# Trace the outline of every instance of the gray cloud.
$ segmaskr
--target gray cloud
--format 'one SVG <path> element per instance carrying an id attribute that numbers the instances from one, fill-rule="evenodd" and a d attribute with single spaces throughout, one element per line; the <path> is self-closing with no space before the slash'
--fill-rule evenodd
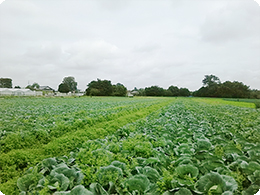
<path id="1" fill-rule="evenodd" d="M 14 85 L 25 87 L 28 83 L 37 82 L 41 85 L 49 85 L 56 88 L 65 76 L 75 76 L 79 88 L 84 89 L 90 81 L 97 78 L 104 79 L 109 79 L 114 83 L 121 82 L 129 88 L 156 85 L 166 88 L 173 84 L 181 87 L 187 87 L 191 90 L 197 89 L 202 85 L 201 81 L 206 74 L 216 74 L 222 81 L 229 80 L 235 80 L 242 81 L 253 88 L 259 88 L 260 54 L 260 7 L 254 0 L 228 1 L 174 1 L 170 0 L 134 1 L 113 0 L 109 1 L 57 0 L 53 1 L 33 0 L 5 0 L 0 6 L 0 77 L 12 77 Z"/>
<path id="2" fill-rule="evenodd" d="M 229 41 L 240 41 L 244 39 L 253 39 L 260 38 L 260 12 L 259 7 L 256 2 L 250 1 L 238 1 L 234 2 L 232 1 L 224 7 L 213 12 L 208 15 L 205 22 L 201 28 L 202 39 L 206 41 L 218 43 Z"/>

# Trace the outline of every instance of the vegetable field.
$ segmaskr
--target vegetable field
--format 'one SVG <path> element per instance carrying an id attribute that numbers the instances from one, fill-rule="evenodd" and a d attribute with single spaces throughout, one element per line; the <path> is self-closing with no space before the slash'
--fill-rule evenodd
<path id="1" fill-rule="evenodd" d="M 71 195 L 80 194 L 92 195 L 105 194 L 129 194 L 139 195 L 143 194 L 158 195 L 220 194 L 227 195 L 235 194 L 252 195 L 260 189 L 260 116 L 259 109 L 255 109 L 252 103 L 231 102 L 218 99 L 184 98 L 94 98 L 40 98 L 4 99 L 0 100 L 0 142 L 1 146 L 0 171 L 0 190 L 7 195 L 12 194 L 51 194 L 60 195 L 67 194 Z"/>

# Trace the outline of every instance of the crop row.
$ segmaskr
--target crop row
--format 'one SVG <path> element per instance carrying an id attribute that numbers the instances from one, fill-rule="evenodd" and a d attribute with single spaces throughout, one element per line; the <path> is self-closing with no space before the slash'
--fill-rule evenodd
<path id="1" fill-rule="evenodd" d="M 88 140 L 82 144 L 80 148 L 72 153 L 70 157 L 56 157 L 48 158 L 26 172 L 18 181 L 18 186 L 22 193 L 43 194 L 53 194 L 57 195 L 66 194 L 87 194 L 91 195 L 104 194 L 160 194 L 169 195 L 174 194 L 178 195 L 203 194 L 220 194 L 229 195 L 236 194 L 251 195 L 257 192 L 260 187 L 260 116 L 257 110 L 249 108 L 241 108 L 232 106 L 212 105 L 195 102 L 189 99 L 180 99 L 158 112 L 153 113 L 146 118 L 120 128 L 112 135 L 107 136 L 103 139 Z"/>
<path id="2" fill-rule="evenodd" d="M 151 113 L 168 104 L 174 100 L 165 98 L 152 98 L 145 100 L 141 98 L 137 98 L 134 100 L 123 98 L 116 98 L 116 100 L 108 98 L 86 98 L 85 101 L 79 99 L 83 104 L 88 101 L 94 101 L 94 99 L 98 100 L 101 105 L 103 100 L 106 104 L 110 104 L 110 110 L 113 110 L 113 106 L 113 101 L 122 101 L 125 106 L 117 113 L 108 115 L 105 117 L 101 114 L 89 121 L 92 123 L 79 123 L 82 125 L 75 126 L 75 122 L 71 127 L 69 132 L 61 132 L 62 135 L 58 137 L 51 137 L 51 140 L 47 144 L 35 145 L 35 147 L 27 147 L 20 149 L 13 149 L 6 153 L 1 153 L 0 164 L 0 190 L 8 194 L 17 194 L 16 187 L 15 189 L 17 179 L 25 169 L 27 169 L 31 166 L 33 166 L 40 161 L 46 158 L 54 156 L 66 155 L 78 148 L 81 148 L 82 144 L 88 140 L 93 140 L 99 138 L 103 138 L 107 135 L 114 133 L 119 128 L 127 124 L 135 121 L 146 116 Z M 28 136 L 28 143 L 33 140 L 33 136 L 32 138 Z M 84 120 L 85 115 L 83 114 L 79 119 Z M 104 107 L 102 107 L 98 110 L 102 113 Z M 63 101 L 72 101 L 69 99 L 64 99 Z M 11 140 L 11 144 L 15 142 L 15 140 Z M 69 115 L 69 111 L 64 114 Z M 66 128 L 70 127 L 70 125 L 67 125 Z M 118 106 L 116 107 L 114 109 L 118 109 Z"/>
<path id="3" fill-rule="evenodd" d="M 148 100 L 140 99 L 134 100 L 123 98 L 114 98 L 117 100 L 101 98 L 86 98 L 76 99 L 72 98 L 62 99 L 46 99 L 43 98 L 39 99 L 8 99 L 7 102 L 1 102 L 3 106 L 0 107 L 0 153 L 6 153 L 14 149 L 31 148 L 36 146 L 39 147 L 39 144 L 46 144 L 54 138 L 60 137 L 66 133 L 72 132 L 87 125 L 92 125 L 98 122 L 111 120 L 119 115 L 136 111 L 148 107 L 153 104 L 157 103 L 157 101 L 152 99 Z"/>

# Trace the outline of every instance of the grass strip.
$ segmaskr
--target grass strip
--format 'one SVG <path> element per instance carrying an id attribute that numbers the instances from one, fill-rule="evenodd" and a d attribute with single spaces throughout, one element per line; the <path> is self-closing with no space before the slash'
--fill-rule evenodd
<path id="1" fill-rule="evenodd" d="M 230 101 L 224 100 L 220 98 L 191 98 L 192 100 L 196 102 L 205 103 L 213 105 L 228 105 L 241 107 L 254 108 L 255 108 L 255 104 L 250 102 L 234 101 Z"/>

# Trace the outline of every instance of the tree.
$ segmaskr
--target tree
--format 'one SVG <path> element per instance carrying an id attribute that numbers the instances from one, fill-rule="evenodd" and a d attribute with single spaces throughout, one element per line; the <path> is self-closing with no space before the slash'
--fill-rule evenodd
<path id="1" fill-rule="evenodd" d="M 205 75 L 205 77 L 202 81 L 204 86 L 209 87 L 213 85 L 214 84 L 220 84 L 220 80 L 217 76 L 213 75 Z"/>
<path id="2" fill-rule="evenodd" d="M 58 91 L 62 93 L 68 93 L 70 90 L 69 86 L 65 83 L 61 83 L 58 88 Z"/>
<path id="3" fill-rule="evenodd" d="M 92 96 L 92 95 L 97 96 L 111 96 L 113 92 L 113 87 L 111 83 L 111 81 L 107 80 L 103 80 L 97 79 L 97 81 L 92 81 L 87 85 L 88 87 L 86 90 L 86 94 Z"/>
<path id="4" fill-rule="evenodd" d="M 35 90 L 39 89 L 40 85 L 37 83 L 35 82 L 31 85 L 26 86 L 26 88 L 31 90 Z"/>
<path id="5" fill-rule="evenodd" d="M 127 89 L 123 84 L 119 83 L 115 84 L 117 85 L 113 85 L 113 96 L 126 96 L 127 90 Z"/>
<path id="6" fill-rule="evenodd" d="M 186 88 L 180 88 L 179 92 L 179 96 L 184 96 L 185 97 L 190 96 L 190 91 Z"/>
<path id="7" fill-rule="evenodd" d="M 68 88 L 69 86 L 69 91 L 71 92 L 75 92 L 77 89 L 77 82 L 76 82 L 74 77 L 70 76 L 66 77 L 65 76 L 62 82 L 63 84 L 67 84 Z"/>
<path id="8" fill-rule="evenodd" d="M 242 82 L 234 81 L 235 82 L 225 81 L 221 86 L 221 93 L 222 91 L 221 97 L 234 98 L 248 98 L 250 97 L 250 93 L 249 86 L 244 85 Z"/>
<path id="9" fill-rule="evenodd" d="M 140 88 L 137 90 L 136 88 L 133 90 L 139 92 L 135 94 L 137 95 L 135 96 L 145 96 L 146 94 L 145 95 L 145 90 L 146 89 Z"/>
<path id="10" fill-rule="evenodd" d="M 39 89 L 40 87 L 41 86 L 37 83 L 33 83 L 31 87 L 35 89 Z"/>
<path id="11" fill-rule="evenodd" d="M 250 98 L 255 99 L 260 99 L 260 90 L 254 89 L 252 90 L 250 90 Z"/>
<path id="12" fill-rule="evenodd" d="M 172 97 L 173 96 L 179 96 L 180 95 L 180 91 L 178 87 L 176 86 L 171 86 L 166 90 L 170 91 Z"/>
<path id="13" fill-rule="evenodd" d="M 20 89 L 22 88 L 20 86 L 16 86 L 13 88 Z"/>
<path id="14" fill-rule="evenodd" d="M 12 88 L 12 79 L 8 78 L 0 78 L 0 88 Z"/>
<path id="15" fill-rule="evenodd" d="M 202 87 L 198 90 L 193 93 L 194 96 L 205 97 L 212 97 L 231 98 L 249 98 L 250 96 L 250 91 L 249 86 L 244 85 L 242 82 L 234 81 L 235 82 L 227 81 L 221 84 L 219 78 L 213 75 L 206 75 L 204 80 L 203 81 L 204 86 Z"/>
<path id="16" fill-rule="evenodd" d="M 145 92 L 146 96 L 164 96 L 165 92 L 164 94 L 164 89 L 160 87 L 156 86 L 150 86 L 152 87 L 147 87 L 145 88 Z"/>

